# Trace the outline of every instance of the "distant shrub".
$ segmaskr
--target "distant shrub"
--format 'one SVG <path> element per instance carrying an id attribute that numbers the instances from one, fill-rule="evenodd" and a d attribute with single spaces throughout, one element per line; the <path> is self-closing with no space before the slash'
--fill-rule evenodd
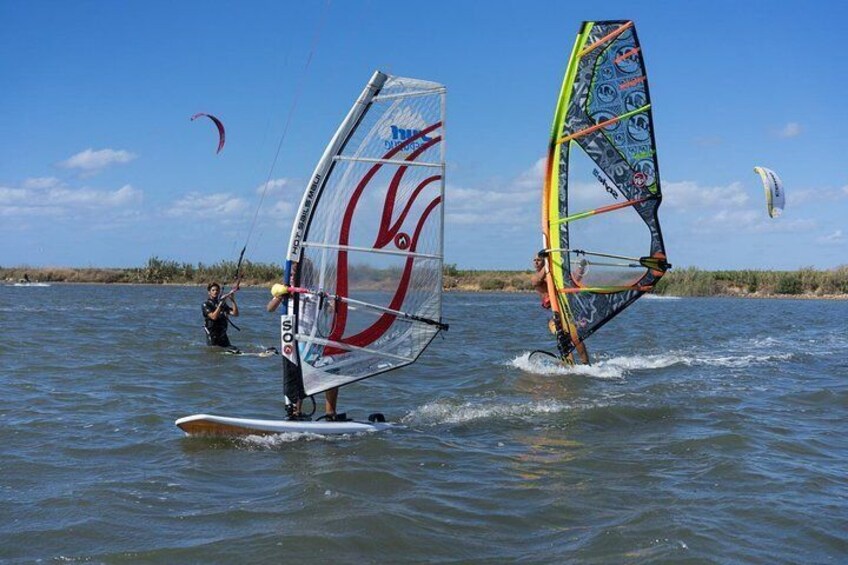
<path id="1" fill-rule="evenodd" d="M 671 271 L 666 274 L 657 286 L 657 294 L 670 294 L 680 296 L 708 296 L 716 294 L 718 289 L 718 285 L 716 277 L 713 273 L 707 271 L 703 271 L 693 267 Z"/>
<path id="2" fill-rule="evenodd" d="M 747 270 L 725 271 L 705 271 L 692 267 L 675 269 L 667 273 L 656 286 L 654 293 L 682 296 L 709 296 L 722 294 L 795 295 L 848 295 L 848 265 L 842 265 L 833 269 L 817 270 L 812 267 L 804 267 L 796 271 L 767 271 Z M 142 268 L 74 268 L 21 266 L 0 268 L 0 279 L 10 282 L 21 280 L 26 273 L 32 281 L 87 283 L 137 283 L 160 284 L 164 283 L 205 284 L 213 280 L 228 286 L 236 281 L 237 261 L 222 261 L 211 265 L 186 263 L 152 256 Z M 477 289 L 487 291 L 532 291 L 529 271 L 505 271 L 461 270 L 454 264 L 443 265 L 443 284 L 446 289 Z M 367 289 L 380 290 L 392 290 L 401 271 L 396 267 L 379 269 L 369 265 L 351 265 L 349 269 L 350 283 Z M 282 266 L 272 263 L 258 263 L 245 259 L 242 264 L 241 279 L 243 285 L 266 285 L 280 280 L 283 272 Z M 425 275 L 429 278 L 438 274 L 434 272 Z"/>
<path id="3" fill-rule="evenodd" d="M 505 282 L 503 279 L 494 277 L 484 277 L 480 282 L 479 286 L 481 290 L 485 290 L 489 291 L 494 290 L 502 290 L 505 286 Z"/>
<path id="4" fill-rule="evenodd" d="M 443 264 L 443 275 L 446 277 L 455 277 L 459 276 L 460 272 L 457 268 L 456 264 Z"/>
<path id="5" fill-rule="evenodd" d="M 775 293 L 780 294 L 786 294 L 790 295 L 801 294 L 802 290 L 802 281 L 800 276 L 796 273 L 786 273 L 778 279 L 775 289 Z"/>

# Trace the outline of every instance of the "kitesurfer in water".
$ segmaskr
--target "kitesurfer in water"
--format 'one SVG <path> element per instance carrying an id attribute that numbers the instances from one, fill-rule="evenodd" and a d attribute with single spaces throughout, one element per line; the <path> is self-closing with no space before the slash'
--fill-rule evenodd
<path id="1" fill-rule="evenodd" d="M 541 249 L 533 259 L 535 272 L 531 275 L 531 284 L 540 296 L 541 302 L 541 306 L 546 309 L 551 309 L 551 300 L 548 292 L 547 279 L 548 270 L 546 264 L 546 259 L 549 254 L 545 251 Z"/>
<path id="2" fill-rule="evenodd" d="M 319 418 L 328 421 L 348 421 L 345 413 L 337 414 L 338 386 L 325 391 L 325 415 Z M 271 289 L 272 297 L 266 307 L 267 312 L 274 312 L 289 293 L 289 289 L 286 285 L 276 284 Z M 317 309 L 317 302 L 308 295 L 301 295 L 301 303 L 302 321 L 310 326 L 315 315 L 314 310 Z M 303 419 L 301 409 L 302 399 L 295 402 L 292 419 Z M 305 264 L 307 267 L 311 266 L 307 259 Z"/>
<path id="3" fill-rule="evenodd" d="M 240 352 L 238 348 L 231 345 L 227 333 L 229 316 L 237 317 L 240 313 L 235 298 L 235 292 L 239 289 L 237 287 L 219 298 L 221 287 L 217 282 L 212 282 L 207 286 L 208 298 L 202 305 L 202 309 L 208 346 L 224 347 L 234 353 Z"/>

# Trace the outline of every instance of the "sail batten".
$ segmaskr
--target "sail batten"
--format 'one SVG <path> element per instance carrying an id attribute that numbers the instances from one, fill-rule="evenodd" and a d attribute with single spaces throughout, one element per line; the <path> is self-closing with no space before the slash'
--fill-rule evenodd
<path id="1" fill-rule="evenodd" d="M 333 160 L 340 161 L 351 161 L 369 163 L 388 164 L 392 165 L 429 167 L 438 168 L 443 167 L 442 163 L 414 162 L 387 159 L 367 158 L 361 158 L 341 156 L 336 156 Z"/>
<path id="2" fill-rule="evenodd" d="M 422 96 L 429 96 L 435 94 L 441 94 L 445 93 L 445 88 L 435 88 L 433 89 L 416 91 L 387 95 L 381 95 L 375 96 L 373 100 L 378 102 L 381 101 L 391 100 L 401 98 L 405 99 Z"/>
<path id="3" fill-rule="evenodd" d="M 583 57 L 598 47 L 604 44 L 608 41 L 621 34 L 629 28 L 633 26 L 633 21 L 628 21 L 621 26 L 602 37 L 586 48 L 580 53 L 580 57 Z M 602 21 L 597 23 L 603 23 Z"/>
<path id="4" fill-rule="evenodd" d="M 616 123 L 623 119 L 628 118 L 640 112 L 643 112 L 651 108 L 649 104 L 639 108 L 638 108 L 624 114 L 610 118 L 587 128 L 565 136 L 557 140 L 558 145 L 583 136 L 602 128 L 607 127 Z"/>
<path id="5" fill-rule="evenodd" d="M 329 340 L 302 334 L 295 334 L 295 338 L 302 342 L 334 347 L 349 351 L 357 351 L 377 356 L 401 361 L 407 363 L 412 363 L 415 359 L 372 349 L 352 345 L 341 342 Z"/>
<path id="6" fill-rule="evenodd" d="M 402 256 L 443 260 L 441 255 L 411 252 L 398 250 L 361 247 L 313 242 L 302 242 L 301 245 L 305 247 L 311 247 L 355 251 L 359 251 L 371 253 L 397 255 Z"/>

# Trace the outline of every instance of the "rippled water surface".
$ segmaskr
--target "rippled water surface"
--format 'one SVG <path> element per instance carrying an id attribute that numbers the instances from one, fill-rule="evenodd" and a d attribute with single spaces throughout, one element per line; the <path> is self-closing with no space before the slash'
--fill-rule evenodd
<path id="1" fill-rule="evenodd" d="M 657 562 L 846 563 L 848 551 L 848 301 L 701 299 L 642 299 L 589 341 L 596 364 L 578 370 L 530 362 L 530 350 L 552 347 L 537 300 L 529 294 L 448 294 L 444 313 L 452 327 L 413 366 L 342 389 L 339 407 L 358 418 L 379 410 L 404 428 L 378 434 L 331 438 L 297 435 L 235 441 L 187 438 L 172 424 L 176 418 L 198 412 L 277 419 L 283 412 L 278 358 L 224 356 L 204 347 L 200 315 L 204 289 L 176 287 L 54 285 L 50 287 L 0 287 L 0 360 L 0 561 L 196 563 L 278 563 L 314 559 L 348 562 L 509 562 L 652 563 Z M 231 332 L 232 341 L 248 351 L 277 344 L 277 317 L 263 312 L 268 290 L 244 289 L 240 294 L 242 332 Z"/>

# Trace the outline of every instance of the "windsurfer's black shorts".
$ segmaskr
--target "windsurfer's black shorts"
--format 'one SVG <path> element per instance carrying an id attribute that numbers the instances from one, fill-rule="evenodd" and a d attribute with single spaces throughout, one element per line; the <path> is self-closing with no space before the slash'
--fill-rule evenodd
<path id="1" fill-rule="evenodd" d="M 228 338 L 227 334 L 217 334 L 207 333 L 207 345 L 212 346 L 227 347 L 231 347 L 231 344 Z"/>

